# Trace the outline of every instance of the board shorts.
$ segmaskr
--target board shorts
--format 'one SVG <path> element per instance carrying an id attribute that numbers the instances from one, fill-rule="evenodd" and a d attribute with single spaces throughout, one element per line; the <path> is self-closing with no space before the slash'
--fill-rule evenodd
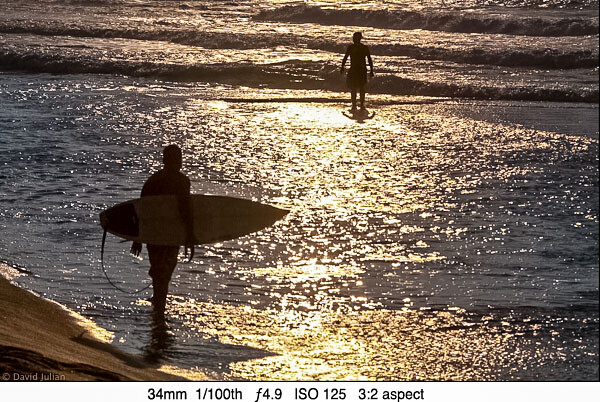
<path id="1" fill-rule="evenodd" d="M 365 86 L 367 82 L 367 70 L 365 69 L 356 70 L 350 69 L 347 74 L 347 80 L 346 78 L 347 86 L 351 89 L 356 88 L 360 88 Z"/>

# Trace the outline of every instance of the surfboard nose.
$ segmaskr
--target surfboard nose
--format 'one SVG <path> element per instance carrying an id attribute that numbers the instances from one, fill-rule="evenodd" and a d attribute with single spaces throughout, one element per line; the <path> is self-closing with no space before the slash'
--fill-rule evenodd
<path id="1" fill-rule="evenodd" d="M 286 209 L 284 209 L 273 207 L 276 211 L 275 216 L 276 214 L 277 218 L 276 220 L 279 220 L 286 216 L 290 211 Z"/>
<path id="2" fill-rule="evenodd" d="M 276 207 L 271 205 L 261 204 L 256 203 L 258 207 L 261 212 L 259 213 L 262 217 L 270 220 L 272 224 L 286 216 L 289 212 L 289 210 Z"/>

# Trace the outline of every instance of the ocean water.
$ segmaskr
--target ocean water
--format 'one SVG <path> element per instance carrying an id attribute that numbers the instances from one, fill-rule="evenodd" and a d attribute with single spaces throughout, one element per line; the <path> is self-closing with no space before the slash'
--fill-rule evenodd
<path id="1" fill-rule="evenodd" d="M 540 380 L 598 380 L 598 1 L 259 1 L 5 0 L 0 7 L 0 267 L 20 285 L 64 305 L 112 332 L 112 343 L 192 378 L 199 372 L 223 379 Z M 170 288 L 167 334 L 152 331 L 150 291 L 128 296 L 110 286 L 101 270 L 99 212 L 116 203 L 137 197 L 146 178 L 160 166 L 162 146 L 177 142 L 184 150 L 184 170 L 192 182 L 192 192 L 248 198 L 290 209 L 290 215 L 267 230 L 232 241 L 199 247 L 192 263 L 181 259 Z M 375 117 L 360 124 L 342 115 L 349 103 L 338 65 L 355 30 L 362 30 L 373 55 L 376 76 L 369 84 L 367 102 Z M 148 260 L 128 256 L 129 244 L 108 236 L 105 266 L 112 280 L 133 291 L 148 285 Z"/>

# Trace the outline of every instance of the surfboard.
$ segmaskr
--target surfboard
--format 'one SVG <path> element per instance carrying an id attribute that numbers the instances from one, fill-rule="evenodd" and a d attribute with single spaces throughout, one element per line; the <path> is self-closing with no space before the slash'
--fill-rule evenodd
<path id="1" fill-rule="evenodd" d="M 101 226 L 108 232 L 124 239 L 147 244 L 170 246 L 185 245 L 186 239 L 186 226 L 179 212 L 179 196 L 147 196 L 118 204 L 101 212 L 100 217 Z M 196 240 L 195 244 L 203 244 L 234 239 L 260 230 L 271 225 L 285 216 L 290 211 L 248 200 L 224 196 L 200 195 L 190 195 L 194 233 Z"/>
<path id="2" fill-rule="evenodd" d="M 361 122 L 365 120 L 371 119 L 375 116 L 375 112 L 369 112 L 368 110 L 364 109 L 359 109 L 357 110 L 351 110 L 347 112 L 345 110 L 343 113 L 345 116 L 351 119 Z"/>

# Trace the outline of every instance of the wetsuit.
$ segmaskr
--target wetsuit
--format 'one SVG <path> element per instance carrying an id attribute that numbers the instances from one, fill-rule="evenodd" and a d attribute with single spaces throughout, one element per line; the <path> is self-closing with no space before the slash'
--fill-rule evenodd
<path id="1" fill-rule="evenodd" d="M 152 245 L 148 244 L 147 248 L 151 267 L 149 273 L 153 282 L 153 290 L 154 294 L 152 299 L 155 310 L 160 313 L 164 312 L 168 290 L 168 286 L 172 275 L 177 263 L 177 258 L 179 251 L 179 246 L 166 246 Z M 151 176 L 145 183 L 140 196 L 171 195 L 185 196 L 190 194 L 190 180 L 182 173 L 178 170 L 168 169 L 162 169 Z"/>

